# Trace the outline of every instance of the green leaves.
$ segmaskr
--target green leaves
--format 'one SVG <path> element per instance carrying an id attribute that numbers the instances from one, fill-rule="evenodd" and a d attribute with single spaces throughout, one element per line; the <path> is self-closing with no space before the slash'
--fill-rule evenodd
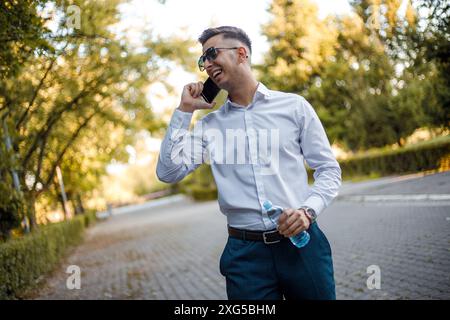
<path id="1" fill-rule="evenodd" d="M 44 26 L 45 20 L 37 15 L 37 8 L 46 1 L 40 0 L 35 1 L 31 0 L 24 0 L 16 1 L 4 0 L 0 4 L 0 79 L 18 72 L 22 65 L 33 52 L 52 52 L 52 47 L 45 38 L 50 31 Z"/>
<path id="2" fill-rule="evenodd" d="M 0 299 L 18 299 L 23 298 L 27 290 L 37 286 L 39 278 L 54 268 L 57 263 L 64 255 L 70 246 L 78 244 L 82 238 L 84 229 L 95 221 L 95 216 L 88 214 L 89 215 L 76 217 L 72 220 L 46 226 L 35 232 L 18 239 L 14 239 L 4 243 L 0 243 Z"/>
<path id="3" fill-rule="evenodd" d="M 401 15 L 400 0 L 359 0 L 351 1 L 354 11 L 344 16 L 319 19 L 316 6 L 309 0 L 274 0 L 269 10 L 272 14 L 272 18 L 263 30 L 271 46 L 263 64 L 259 67 L 260 79 L 272 88 L 300 94 L 306 97 L 316 109 L 324 124 L 331 142 L 336 142 L 353 151 L 400 143 L 417 128 L 425 126 L 448 127 L 449 99 L 448 55 L 431 54 L 437 48 L 445 49 L 444 33 L 448 29 L 443 22 L 449 19 L 449 5 L 439 1 L 415 1 L 414 6 L 408 1 L 405 15 Z M 419 7 L 428 8 L 429 12 L 440 12 L 439 16 L 417 16 Z M 418 26 L 430 25 L 427 32 Z"/>
<path id="4" fill-rule="evenodd" d="M 42 0 L 32 5 L 27 1 L 13 3 L 24 6 L 21 14 L 10 17 L 10 11 L 0 11 L 0 22 L 8 23 L 8 28 L 29 34 L 29 30 L 23 26 L 28 19 L 23 10 L 30 4 L 29 19 L 36 21 L 35 38 L 45 40 L 53 50 L 43 51 L 26 51 L 23 56 L 16 50 L 0 47 L 0 56 L 11 54 L 18 59 L 16 73 L 9 72 L 0 82 L 0 116 L 8 121 L 21 184 L 27 199 L 45 199 L 44 203 L 57 205 L 58 201 L 55 180 L 55 172 L 57 165 L 61 167 L 66 188 L 69 199 L 87 199 L 100 184 L 100 177 L 105 174 L 105 167 L 113 160 L 126 162 L 129 156 L 124 147 L 134 144 L 140 131 L 155 132 L 163 126 L 162 121 L 153 114 L 146 96 L 148 85 L 165 78 L 167 71 L 163 66 L 172 63 L 184 63 L 193 57 L 189 50 L 191 43 L 180 38 L 160 39 L 146 38 L 140 47 L 130 43 L 124 35 L 112 33 L 113 27 L 120 19 L 118 7 L 122 0 L 109 0 L 89 1 L 85 0 L 63 1 Z M 45 29 L 38 23 L 43 12 L 48 9 L 55 12 L 51 32 Z M 80 28 L 67 24 L 74 12 L 80 12 Z M 3 172 L 7 177 L 10 166 L 6 166 Z M 69 10 L 70 6 L 77 6 L 78 10 Z M 1 153 L 2 161 L 8 157 Z M 29 206 L 35 206 L 32 200 Z"/>

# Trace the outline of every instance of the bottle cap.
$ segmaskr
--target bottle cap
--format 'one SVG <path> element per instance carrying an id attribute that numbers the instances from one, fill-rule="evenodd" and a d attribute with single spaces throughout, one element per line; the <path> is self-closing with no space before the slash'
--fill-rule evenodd
<path id="1" fill-rule="evenodd" d="M 272 204 L 271 201 L 267 200 L 263 203 L 263 205 L 264 209 L 268 210 L 272 208 Z"/>

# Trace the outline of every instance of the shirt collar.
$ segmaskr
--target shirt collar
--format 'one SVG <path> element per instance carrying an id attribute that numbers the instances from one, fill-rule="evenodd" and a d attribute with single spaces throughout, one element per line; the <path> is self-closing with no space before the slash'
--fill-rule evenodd
<path id="1" fill-rule="evenodd" d="M 259 94 L 263 96 L 264 97 L 266 97 L 270 96 L 270 91 L 263 83 L 259 82 L 258 85 L 257 89 L 256 94 Z"/>
<path id="2" fill-rule="evenodd" d="M 257 88 L 257 89 L 253 98 L 253 102 L 261 98 L 266 98 L 270 96 L 270 90 L 261 82 L 259 82 Z M 241 108 L 243 107 L 239 107 L 229 99 L 229 97 L 228 96 L 226 102 L 225 107 L 225 111 L 228 112 L 230 107 L 234 106 L 235 107 Z"/>

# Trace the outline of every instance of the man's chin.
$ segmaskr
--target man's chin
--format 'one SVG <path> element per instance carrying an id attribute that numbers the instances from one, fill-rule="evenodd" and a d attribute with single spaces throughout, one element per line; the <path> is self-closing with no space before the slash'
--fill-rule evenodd
<path id="1" fill-rule="evenodd" d="M 227 83 L 228 82 L 224 81 L 224 79 L 219 79 L 221 80 L 214 80 L 214 82 L 219 88 L 223 90 L 227 90 L 228 86 L 227 87 Z"/>

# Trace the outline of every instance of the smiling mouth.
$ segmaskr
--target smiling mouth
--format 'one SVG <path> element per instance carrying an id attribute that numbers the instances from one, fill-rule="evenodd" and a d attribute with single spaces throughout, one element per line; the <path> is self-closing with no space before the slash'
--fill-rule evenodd
<path id="1" fill-rule="evenodd" d="M 220 70 L 215 71 L 212 75 L 212 76 L 215 80 L 222 72 L 222 69 L 218 69 Z"/>

